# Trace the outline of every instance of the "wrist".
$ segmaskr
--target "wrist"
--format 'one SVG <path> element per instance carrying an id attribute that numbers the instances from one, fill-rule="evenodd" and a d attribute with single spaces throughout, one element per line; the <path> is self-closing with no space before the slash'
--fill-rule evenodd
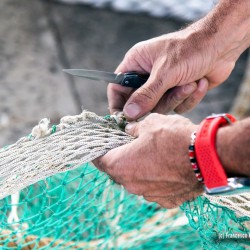
<path id="1" fill-rule="evenodd" d="M 193 163 L 196 163 L 195 153 L 194 151 L 194 147 L 195 139 L 193 139 L 193 134 L 197 135 L 196 134 L 197 129 L 198 131 L 199 125 L 192 124 L 194 125 L 190 126 L 189 126 L 187 130 L 185 143 L 182 143 L 183 153 L 184 151 L 183 155 L 185 156 L 185 162 L 187 167 L 190 171 L 192 174 L 191 175 L 195 178 L 193 178 L 194 180 L 198 179 L 198 177 L 195 170 L 194 165 Z M 192 158 L 191 160 L 192 157 L 195 161 L 195 162 L 192 162 Z M 194 176 L 193 172 L 195 172 L 195 174 Z M 187 152 L 187 148 L 188 150 L 188 155 Z M 191 167 L 190 165 L 191 163 Z"/>
<path id="2" fill-rule="evenodd" d="M 236 121 L 232 115 L 228 114 L 215 114 L 208 117 L 203 120 L 198 128 L 197 133 L 195 144 L 195 157 L 196 155 L 198 165 L 206 187 L 209 193 L 213 193 L 224 190 L 229 189 L 227 176 L 224 168 L 219 158 L 216 148 L 216 138 L 219 128 L 230 125 Z"/>
<path id="3" fill-rule="evenodd" d="M 230 131 L 230 127 L 223 127 L 218 130 L 216 138 L 216 148 L 218 155 L 219 158 L 224 169 L 229 176 L 234 174 L 233 167 L 232 169 L 230 155 L 229 150 L 227 145 L 231 143 L 229 137 L 226 135 L 228 135 L 228 131 Z"/>
<path id="4" fill-rule="evenodd" d="M 245 191 L 245 188 L 250 186 L 250 178 L 245 177 L 250 176 L 249 163 L 249 148 L 250 138 L 248 133 L 245 132 L 250 130 L 250 117 L 239 122 L 235 122 L 236 120 L 231 114 L 219 114 L 217 115 L 213 115 L 208 117 L 202 121 L 197 131 L 194 151 L 200 173 L 203 178 L 207 193 L 212 194 L 227 192 L 238 192 L 240 189 Z"/>
<path id="5" fill-rule="evenodd" d="M 193 40 L 197 40 L 202 44 L 206 44 L 207 52 L 208 57 L 212 55 L 217 55 L 217 57 L 213 57 L 213 60 L 219 61 L 223 61 L 235 63 L 235 62 L 243 51 L 247 49 L 250 45 L 250 4 L 249 0 L 237 0 L 233 1 L 229 0 L 221 0 L 214 9 L 208 15 L 191 25 L 187 29 Z"/>
<path id="6" fill-rule="evenodd" d="M 247 150 L 244 146 L 244 143 L 240 137 L 239 133 L 237 133 L 237 128 L 243 126 L 238 124 L 234 124 L 229 126 L 220 128 L 218 131 L 216 139 L 216 147 L 219 158 L 224 169 L 228 176 L 249 176 L 249 163 L 244 159 L 249 159 L 249 154 L 248 156 Z M 245 138 L 248 137 L 246 133 Z M 245 143 L 247 146 L 249 144 Z M 244 131 L 248 131 L 247 129 Z"/>
<path id="7" fill-rule="evenodd" d="M 250 4 L 249 0 L 220 0 L 216 8 L 204 18 L 204 26 L 212 35 L 214 39 L 218 55 L 220 58 L 224 58 L 226 60 L 235 62 L 241 53 L 250 46 Z"/>

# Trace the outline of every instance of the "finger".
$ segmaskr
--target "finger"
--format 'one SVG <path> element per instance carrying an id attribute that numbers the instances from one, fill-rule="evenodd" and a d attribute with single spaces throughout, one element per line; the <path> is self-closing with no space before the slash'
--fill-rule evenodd
<path id="1" fill-rule="evenodd" d="M 117 177 L 115 170 L 114 172 L 115 167 L 116 168 L 115 164 L 111 164 L 109 163 L 110 155 L 109 156 L 107 152 L 107 155 L 99 157 L 93 160 L 92 162 L 96 168 L 103 172 L 105 172 L 109 177 L 111 179 L 117 183 L 120 184 L 122 184 L 122 182 L 118 175 Z"/>
<path id="2" fill-rule="evenodd" d="M 123 110 L 125 104 L 129 98 L 131 94 L 135 91 L 133 88 L 126 87 L 116 84 L 111 83 L 108 85 L 107 92 L 109 108 L 110 113 L 112 114 L 117 111 L 119 111 L 118 112 Z M 140 66 L 136 60 L 133 60 L 133 57 L 130 56 L 131 52 L 128 56 L 126 56 L 120 64 L 115 71 L 115 73 L 122 73 L 126 72 L 133 71 L 143 74 L 149 73 L 146 70 Z"/>
<path id="3" fill-rule="evenodd" d="M 135 140 L 130 143 L 120 146 L 109 151 L 104 155 L 94 160 L 93 161 L 94 165 L 100 170 L 107 173 L 110 176 L 118 183 L 124 184 L 124 181 L 130 180 L 131 181 L 133 174 L 134 176 L 134 171 L 131 171 L 131 166 L 135 165 L 136 163 L 137 156 L 135 150 L 138 146 L 138 144 L 137 140 Z M 126 156 L 130 155 L 130 157 L 129 158 Z M 130 165 L 130 168 L 126 167 Z"/>
<path id="4" fill-rule="evenodd" d="M 109 110 L 111 114 L 118 111 L 119 112 L 123 110 L 125 104 L 129 98 L 129 97 L 133 91 L 133 89 L 128 87 L 124 87 L 120 85 L 111 83 L 108 85 L 107 92 L 109 106 Z"/>
<path id="5" fill-rule="evenodd" d="M 197 83 L 195 82 L 187 84 L 186 84 L 182 86 L 177 86 L 167 91 L 163 96 L 153 111 L 155 112 L 164 114 L 174 110 L 175 108 L 185 101 L 185 99 L 189 97 L 192 93 L 196 91 L 197 87 Z"/>
<path id="6" fill-rule="evenodd" d="M 102 157 L 99 157 L 93 160 L 92 161 L 93 165 L 100 170 L 100 171 L 105 172 L 105 167 L 102 161 Z"/>
<path id="7" fill-rule="evenodd" d="M 123 72 L 135 71 L 139 73 L 147 73 L 151 72 L 152 66 L 151 59 L 150 61 L 149 56 L 146 50 L 145 42 L 140 42 L 133 46 L 125 55 L 122 61 L 119 65 L 115 71 L 117 73 Z"/>
<path id="8" fill-rule="evenodd" d="M 134 71 L 138 73 L 141 73 L 144 74 L 149 72 L 147 71 L 142 67 L 141 66 L 137 61 L 133 60 L 135 58 L 126 57 L 125 55 L 125 57 L 118 67 L 116 68 L 115 73 L 123 73 L 127 72 Z"/>
<path id="9" fill-rule="evenodd" d="M 197 85 L 197 89 L 183 102 L 174 109 L 175 112 L 178 113 L 183 113 L 189 111 L 195 107 L 203 99 L 206 94 L 208 90 L 209 83 L 207 79 L 206 78 L 202 78 L 198 83 Z"/>
<path id="10" fill-rule="evenodd" d="M 128 100 L 123 110 L 125 115 L 128 120 L 135 120 L 141 117 L 152 110 L 156 105 L 167 89 L 171 87 L 171 84 L 167 84 L 168 82 L 167 80 L 163 81 L 165 74 L 159 74 L 158 70 L 157 72 L 156 72 L 152 71 L 149 78 L 147 82 L 133 93 Z M 169 81 L 169 83 L 171 82 L 173 81 Z"/>
<path id="11" fill-rule="evenodd" d="M 125 128 L 126 133 L 127 133 L 134 137 L 139 137 L 140 128 L 141 124 L 141 122 L 130 122 L 132 123 L 128 123 Z"/>

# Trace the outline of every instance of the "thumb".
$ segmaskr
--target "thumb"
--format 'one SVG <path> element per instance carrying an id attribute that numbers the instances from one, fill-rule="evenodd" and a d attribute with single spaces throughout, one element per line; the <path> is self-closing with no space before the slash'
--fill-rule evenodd
<path id="1" fill-rule="evenodd" d="M 153 110 L 161 98 L 164 94 L 171 86 L 167 80 L 165 85 L 162 79 L 164 79 L 163 75 L 159 74 L 159 71 L 157 75 L 152 72 L 147 82 L 133 93 L 128 100 L 123 110 L 123 111 L 125 115 L 128 120 L 135 120 L 141 117 L 152 110 Z"/>
<path id="2" fill-rule="evenodd" d="M 125 128 L 126 133 L 127 133 L 132 136 L 134 137 L 138 137 L 139 135 L 140 123 L 142 122 L 130 122 L 132 123 L 128 123 Z"/>

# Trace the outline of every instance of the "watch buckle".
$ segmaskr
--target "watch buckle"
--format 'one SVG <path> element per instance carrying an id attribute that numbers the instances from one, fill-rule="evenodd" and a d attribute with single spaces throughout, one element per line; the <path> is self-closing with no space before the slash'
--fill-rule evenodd
<path id="1" fill-rule="evenodd" d="M 242 177 L 232 177 L 234 178 L 229 178 L 227 179 L 228 183 L 228 185 L 224 186 L 217 187 L 213 188 L 210 188 L 210 189 L 206 187 L 205 188 L 206 193 L 211 195 L 216 194 L 216 195 L 221 194 L 228 192 L 237 190 L 238 191 L 242 190 L 240 189 L 249 188 L 250 186 L 250 178 Z"/>
<path id="2" fill-rule="evenodd" d="M 230 125 L 232 122 L 229 117 L 228 117 L 226 113 L 216 114 L 212 113 L 211 115 L 206 117 L 206 119 L 212 119 L 218 117 L 223 117 Z"/>

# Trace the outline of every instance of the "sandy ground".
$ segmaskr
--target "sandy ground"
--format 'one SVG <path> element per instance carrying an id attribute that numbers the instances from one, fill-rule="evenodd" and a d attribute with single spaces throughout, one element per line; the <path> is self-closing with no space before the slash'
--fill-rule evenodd
<path id="1" fill-rule="evenodd" d="M 60 71 L 64 68 L 86 68 L 113 71 L 122 59 L 126 51 L 137 42 L 178 29 L 185 24 L 181 21 L 165 18 L 155 18 L 145 14 L 132 14 L 115 12 L 110 9 L 97 9 L 84 5 L 65 5 L 53 1 L 25 0 L 0 0 L 0 83 L 1 87 L 0 96 L 0 146 L 12 143 L 22 136 L 27 135 L 38 121 L 44 117 L 50 118 L 52 123 L 57 123 L 61 116 L 78 114 L 82 108 L 104 115 L 108 113 L 108 107 L 106 95 L 106 84 L 68 76 Z M 247 56 L 245 52 L 239 60 L 233 73 L 229 80 L 219 88 L 212 90 L 197 108 L 186 115 L 196 122 L 213 112 L 217 113 L 228 111 L 237 93 L 238 88 L 243 76 Z"/>

